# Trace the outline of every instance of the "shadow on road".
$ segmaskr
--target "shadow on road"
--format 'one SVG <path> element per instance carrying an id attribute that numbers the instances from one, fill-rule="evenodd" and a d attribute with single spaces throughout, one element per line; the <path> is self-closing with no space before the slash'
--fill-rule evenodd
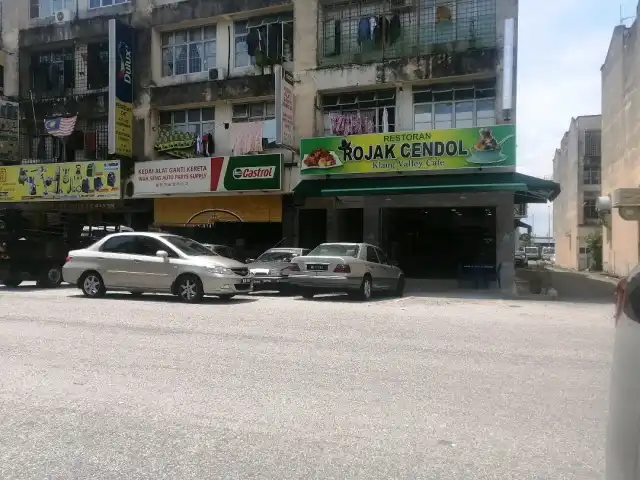
<path id="1" fill-rule="evenodd" d="M 100 300 L 124 300 L 131 301 L 177 303 L 183 303 L 177 296 L 157 294 L 144 294 L 140 296 L 136 296 L 126 293 L 108 293 Z M 213 304 L 228 305 L 250 303 L 258 301 L 256 298 L 240 297 L 237 296 L 227 300 L 224 300 L 217 297 L 210 297 L 208 296 L 203 298 L 200 304 Z M 79 293 L 78 295 L 72 295 L 72 297 L 78 298 L 82 298 L 90 300 L 96 300 Z"/>
<path id="2" fill-rule="evenodd" d="M 551 283 L 558 293 L 557 300 L 566 302 L 583 303 L 613 304 L 615 284 L 604 279 L 603 280 L 592 278 L 583 274 L 566 271 L 551 271 Z"/>
<path id="3" fill-rule="evenodd" d="M 73 285 L 69 284 L 62 284 L 57 287 L 53 288 L 40 287 L 34 284 L 30 285 L 21 285 L 17 287 L 8 287 L 0 284 L 0 293 L 20 292 L 43 291 L 48 291 L 46 290 L 54 291 L 60 289 L 66 289 L 77 288 Z"/>

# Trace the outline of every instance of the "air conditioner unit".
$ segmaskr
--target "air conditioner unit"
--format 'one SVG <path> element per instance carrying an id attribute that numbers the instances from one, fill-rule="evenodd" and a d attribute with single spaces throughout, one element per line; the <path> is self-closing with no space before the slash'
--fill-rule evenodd
<path id="1" fill-rule="evenodd" d="M 59 24 L 66 23 L 70 22 L 72 18 L 71 19 L 72 15 L 70 9 L 63 9 L 65 10 L 60 10 L 55 12 L 54 15 L 54 21 Z"/>
<path id="2" fill-rule="evenodd" d="M 612 205 L 614 208 L 631 207 L 640 207 L 640 188 L 621 188 L 617 189 L 613 192 Z"/>
<path id="3" fill-rule="evenodd" d="M 213 68 L 209 69 L 209 80 L 222 80 L 226 77 L 226 73 L 224 68 L 218 67 L 217 68 Z"/>

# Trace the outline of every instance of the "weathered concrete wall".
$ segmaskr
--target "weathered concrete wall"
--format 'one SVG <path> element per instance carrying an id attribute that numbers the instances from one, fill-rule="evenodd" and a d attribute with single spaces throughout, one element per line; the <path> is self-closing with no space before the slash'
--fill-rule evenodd
<path id="1" fill-rule="evenodd" d="M 602 162 L 602 195 L 611 195 L 616 188 L 637 187 L 640 183 L 640 163 L 637 158 L 640 151 L 640 22 L 635 21 L 632 27 L 617 26 L 614 30 L 608 53 L 602 69 L 602 141 L 603 145 Z M 611 217 L 610 227 L 604 227 L 603 244 L 603 261 L 605 270 L 618 275 L 625 275 L 639 263 L 639 244 L 640 240 L 638 222 L 631 222 L 623 220 L 614 208 Z"/>
<path id="2" fill-rule="evenodd" d="M 580 247 L 584 245 L 584 240 L 587 235 L 598 232 L 601 228 L 594 226 L 585 226 L 583 215 L 584 191 L 591 191 L 600 192 L 600 185 L 584 185 L 582 170 L 585 154 L 585 131 L 590 130 L 599 130 L 601 126 L 601 115 L 572 118 L 569 129 L 562 138 L 560 147 L 556 150 L 553 162 L 553 172 L 554 181 L 560 184 L 562 189 L 560 194 L 553 203 L 553 233 L 556 243 L 556 263 L 565 268 L 580 269 L 579 255 Z"/>

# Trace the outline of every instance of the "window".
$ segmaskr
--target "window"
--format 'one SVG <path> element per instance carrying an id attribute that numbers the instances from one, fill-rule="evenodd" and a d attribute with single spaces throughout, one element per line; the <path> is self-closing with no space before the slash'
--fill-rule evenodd
<path id="1" fill-rule="evenodd" d="M 598 220 L 598 212 L 596 208 L 596 199 L 586 199 L 583 204 L 583 209 L 584 223 L 591 223 L 590 220 Z"/>
<path id="2" fill-rule="evenodd" d="M 87 45 L 86 65 L 87 87 L 89 90 L 100 89 L 108 87 L 109 75 L 109 47 L 108 42 L 102 42 L 100 43 L 91 43 Z"/>
<path id="3" fill-rule="evenodd" d="M 177 131 L 199 135 L 203 135 L 214 131 L 214 108 L 203 108 L 201 109 L 194 109 L 174 111 L 164 111 L 160 112 L 160 127 L 169 128 Z"/>
<path id="4" fill-rule="evenodd" d="M 598 156 L 586 156 L 583 161 L 583 183 L 586 185 L 599 185 L 601 182 L 601 158 Z"/>
<path id="5" fill-rule="evenodd" d="M 495 108 L 495 82 L 466 85 L 445 85 L 422 91 L 414 92 L 414 130 L 420 130 L 479 127 L 495 125 L 496 121 Z"/>
<path id="6" fill-rule="evenodd" d="M 390 264 L 386 255 L 382 250 L 378 249 L 376 249 L 377 254 L 380 261 L 380 263 L 385 264 Z"/>
<path id="7" fill-rule="evenodd" d="M 102 252 L 115 253 L 133 253 L 135 249 L 136 236 L 124 235 L 110 238 L 104 243 L 100 249 Z"/>
<path id="8" fill-rule="evenodd" d="M 263 127 L 263 138 L 267 138 L 267 145 L 276 141 L 275 102 L 257 102 L 259 103 L 239 104 L 233 105 L 232 123 L 265 121 Z"/>
<path id="9" fill-rule="evenodd" d="M 324 122 L 324 136 L 340 135 L 338 136 L 362 133 L 377 133 L 394 132 L 396 127 L 396 93 L 395 89 L 330 95 L 324 95 L 321 100 Z"/>
<path id="10" fill-rule="evenodd" d="M 170 255 L 175 252 L 173 252 L 168 248 L 153 238 L 141 236 L 136 238 L 135 247 L 134 253 L 138 255 L 149 256 L 156 256 L 157 251 L 162 250 L 167 251 Z M 173 256 L 176 257 L 175 253 Z"/>
<path id="11" fill-rule="evenodd" d="M 53 17 L 54 13 L 61 10 L 73 10 L 75 6 L 75 1 L 71 0 L 30 0 L 30 18 L 34 19 L 37 18 L 48 18 Z"/>
<path id="12" fill-rule="evenodd" d="M 234 123 L 243 122 L 248 122 L 269 120 L 275 118 L 275 103 L 271 102 L 259 102 L 261 103 L 238 104 L 233 105 L 233 111 L 232 120 Z"/>
<path id="13" fill-rule="evenodd" d="M 190 256 L 217 256 L 217 254 L 198 242 L 184 237 L 171 235 L 161 237 L 165 240 L 184 254 Z"/>
<path id="14" fill-rule="evenodd" d="M 58 93 L 64 89 L 74 88 L 75 82 L 75 69 L 74 50 L 70 48 L 63 49 L 51 52 L 44 52 L 32 55 L 31 62 L 32 85 L 35 92 L 43 93 L 50 92 L 54 92 Z"/>
<path id="15" fill-rule="evenodd" d="M 89 8 L 91 9 L 95 8 L 106 7 L 121 4 L 128 3 L 131 1 L 129 0 L 89 0 Z"/>
<path id="16" fill-rule="evenodd" d="M 367 246 L 366 249 L 366 261 L 369 262 L 375 263 L 379 263 L 379 261 L 375 248 L 371 247 L 372 246 Z"/>
<path id="17" fill-rule="evenodd" d="M 207 71 L 216 66 L 216 25 L 164 33 L 162 33 L 162 73 L 164 77 Z"/>
<path id="18" fill-rule="evenodd" d="M 356 244 L 322 244 L 310 251 L 307 256 L 321 256 L 319 257 L 328 256 L 348 256 L 358 258 L 359 254 L 359 246 Z"/>
<path id="19" fill-rule="evenodd" d="M 252 35 L 259 33 L 267 57 L 279 59 L 276 63 L 293 60 L 293 12 L 284 12 L 279 14 L 270 16 L 253 18 L 246 20 L 234 22 L 234 63 L 235 67 L 246 67 L 257 64 L 255 52 L 249 52 L 248 40 L 249 34 L 253 31 Z"/>

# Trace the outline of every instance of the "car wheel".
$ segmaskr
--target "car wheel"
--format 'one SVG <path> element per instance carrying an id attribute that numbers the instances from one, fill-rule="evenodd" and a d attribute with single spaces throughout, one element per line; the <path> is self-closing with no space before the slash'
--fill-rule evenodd
<path id="1" fill-rule="evenodd" d="M 301 292 L 301 296 L 306 299 L 311 299 L 314 297 L 315 293 L 311 290 L 304 290 Z"/>
<path id="2" fill-rule="evenodd" d="M 4 284 L 5 286 L 10 288 L 14 288 L 18 286 L 22 283 L 22 279 L 18 276 L 14 275 L 11 275 L 5 279 L 0 281 L 0 284 Z"/>
<path id="3" fill-rule="evenodd" d="M 232 294 L 226 294 L 224 295 L 218 295 L 219 299 L 223 301 L 229 301 L 236 295 Z"/>
<path id="4" fill-rule="evenodd" d="M 184 275 L 178 279 L 176 291 L 181 301 L 188 303 L 199 303 L 203 297 L 203 288 L 200 279 L 194 275 Z"/>
<path id="5" fill-rule="evenodd" d="M 405 280 L 404 276 L 400 276 L 397 282 L 394 294 L 397 297 L 402 297 L 404 293 L 405 281 Z"/>
<path id="6" fill-rule="evenodd" d="M 93 298 L 97 298 L 105 296 L 106 290 L 102 277 L 96 272 L 86 272 L 82 277 L 79 282 L 81 290 L 85 296 Z"/>
<path id="7" fill-rule="evenodd" d="M 62 283 L 63 279 L 62 269 L 58 266 L 51 266 L 45 271 L 44 271 L 40 278 L 37 282 L 37 286 L 47 288 L 51 288 L 58 287 Z"/>
<path id="8" fill-rule="evenodd" d="M 362 301 L 369 301 L 372 296 L 372 279 L 370 275 L 365 275 L 362 282 L 359 293 L 359 296 Z"/>

